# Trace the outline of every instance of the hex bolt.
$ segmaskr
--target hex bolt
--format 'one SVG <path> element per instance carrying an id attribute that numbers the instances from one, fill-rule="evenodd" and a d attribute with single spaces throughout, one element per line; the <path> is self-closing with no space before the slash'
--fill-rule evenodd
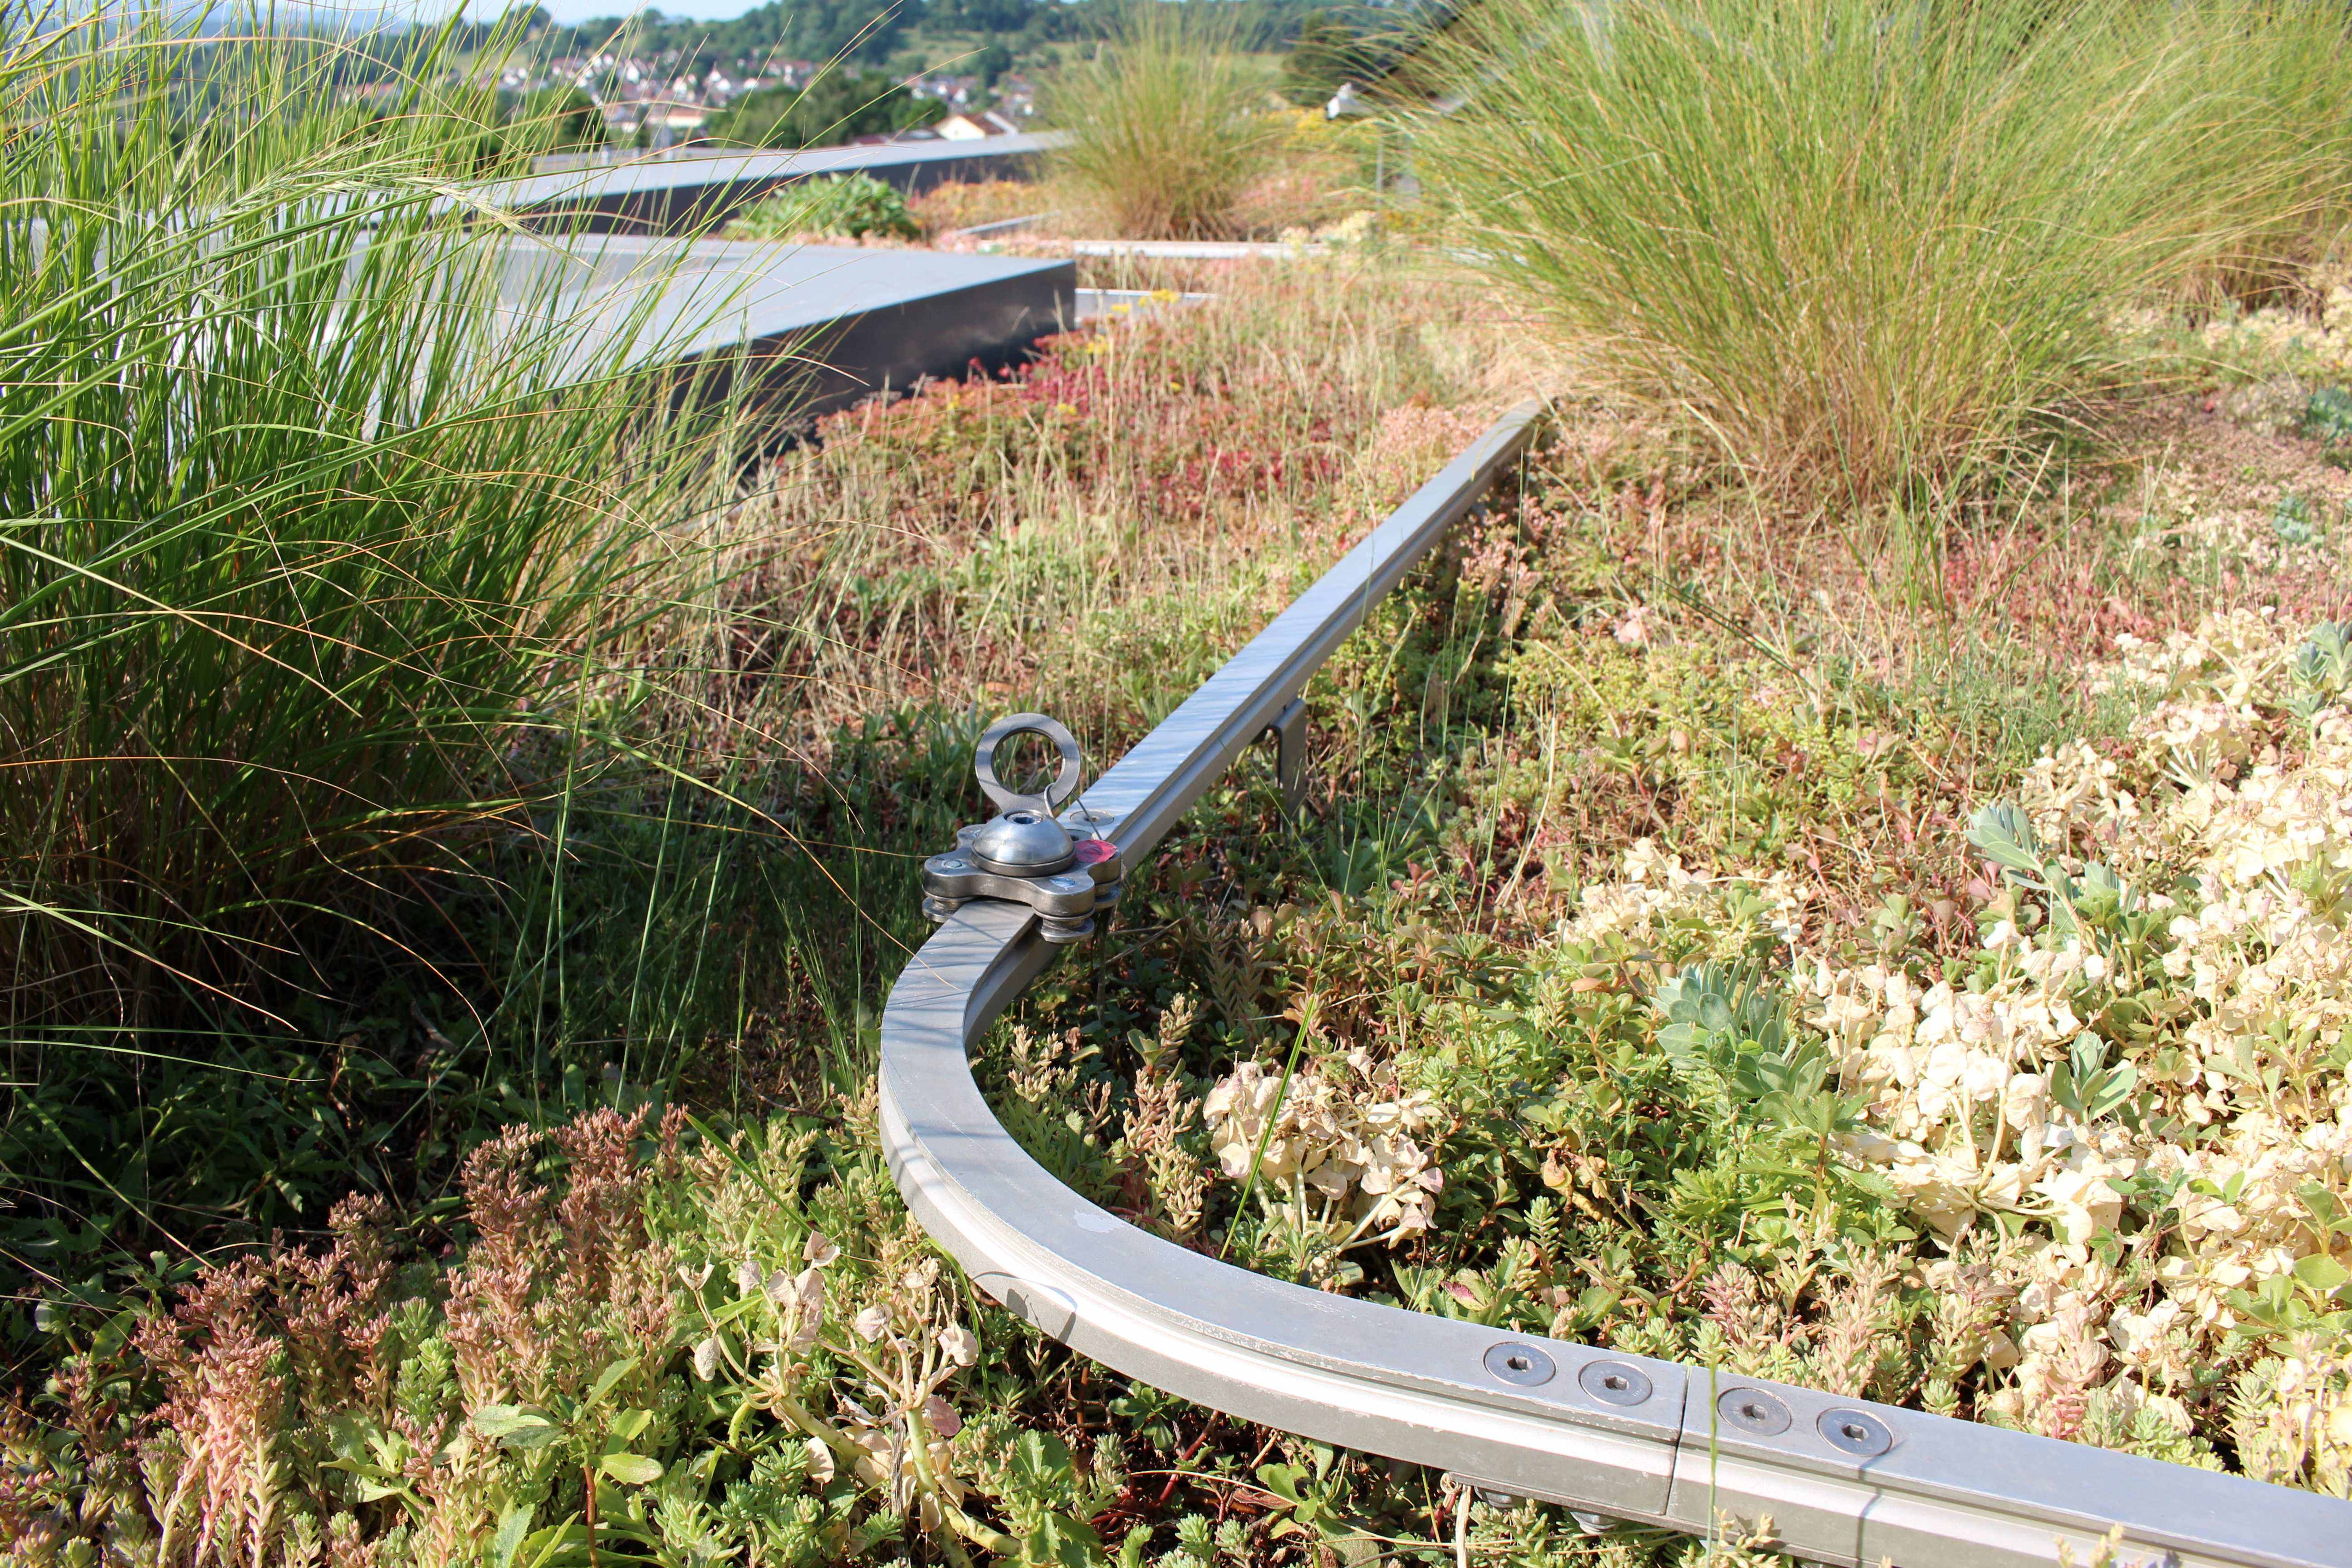
<path id="1" fill-rule="evenodd" d="M 942 872 L 961 872 L 969 868 L 967 863 L 960 858 L 941 858 L 935 862 L 935 868 Z"/>
<path id="2" fill-rule="evenodd" d="M 1775 1395 L 1753 1387 L 1735 1387 L 1725 1392 L 1716 1403 L 1722 1420 L 1748 1434 L 1762 1436 L 1775 1436 L 1787 1431 L 1792 1421 L 1787 1405 Z"/>
<path id="3" fill-rule="evenodd" d="M 1579 1372 L 1579 1384 L 1585 1393 L 1601 1403 L 1621 1406 L 1632 1406 L 1648 1402 L 1654 1392 L 1651 1379 L 1638 1368 L 1627 1363 L 1611 1360 L 1590 1363 Z"/>
<path id="4" fill-rule="evenodd" d="M 1894 1436 L 1882 1421 L 1864 1411 L 1841 1406 L 1824 1412 L 1817 1418 L 1817 1430 L 1834 1447 L 1853 1457 L 1868 1458 L 1885 1454 L 1893 1446 Z"/>
<path id="5" fill-rule="evenodd" d="M 1518 1386 L 1537 1386 L 1548 1382 L 1556 1374 L 1556 1364 L 1550 1355 L 1537 1347 L 1521 1342 L 1507 1342 L 1491 1347 L 1485 1352 L 1484 1363 L 1488 1373 L 1501 1382 Z"/>

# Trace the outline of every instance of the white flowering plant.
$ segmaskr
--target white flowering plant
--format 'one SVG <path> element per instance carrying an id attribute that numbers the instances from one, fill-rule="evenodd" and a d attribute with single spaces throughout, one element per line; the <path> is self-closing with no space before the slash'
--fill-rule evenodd
<path id="1" fill-rule="evenodd" d="M 2352 735 L 2346 626 L 2233 611 L 2158 638 L 2121 637 L 2074 681 L 2072 722 L 1945 820 L 1951 887 L 1841 905 L 1788 856 L 1760 869 L 1736 836 L 1695 866 L 1651 835 L 1628 842 L 1612 873 L 1570 885 L 1549 931 L 1514 947 L 1443 928 L 1444 879 L 1411 863 L 1363 892 L 1200 923 L 1215 1010 L 1167 1052 L 1198 1110 L 1178 1117 L 1193 1160 L 1192 1242 L 1286 1277 L 1436 1312 L 1686 1358 L 2339 1493 L 2352 1456 L 2352 1122 L 2342 1073 L 2352 1048 Z M 1881 742 L 1843 797 L 1901 823 L 1906 765 Z M 1603 626 L 1619 653 L 1679 680 L 1671 638 L 1629 643 Z M 1759 719 L 1760 742 L 1800 753 L 1813 745 L 1802 722 Z M 1672 778 L 1685 752 L 1624 741 Z M 1816 702 L 1835 688 L 1799 667 L 1784 679 Z M 1054 1103 L 1083 1103 L 1082 1070 Z M 1114 1156 L 1099 1191 L 1120 1202 Z"/>

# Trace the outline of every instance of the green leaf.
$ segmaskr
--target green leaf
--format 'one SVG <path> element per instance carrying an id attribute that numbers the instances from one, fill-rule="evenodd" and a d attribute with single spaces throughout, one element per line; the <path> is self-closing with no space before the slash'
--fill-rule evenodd
<path id="1" fill-rule="evenodd" d="M 2244 1315 L 2282 1332 L 2293 1332 L 2304 1327 L 2309 1310 L 2293 1298 L 2293 1288 L 2285 1276 L 2274 1276 L 2262 1280 L 2253 1291 L 2232 1290 L 2228 1297 L 2231 1305 Z"/>
<path id="2" fill-rule="evenodd" d="M 1261 1484 L 1270 1492 L 1295 1507 L 1303 1500 L 1298 1483 L 1304 1473 L 1297 1468 L 1283 1463 L 1270 1463 L 1257 1467 L 1256 1475 Z"/>
<path id="3" fill-rule="evenodd" d="M 523 1542 L 520 1555 L 527 1568 L 545 1568 L 568 1548 L 578 1547 L 584 1550 L 588 1538 L 585 1529 L 578 1521 L 579 1514 L 567 1515 L 564 1521 L 532 1533 Z"/>
<path id="4" fill-rule="evenodd" d="M 2127 1061 L 2103 1074 L 2086 1089 L 2082 1108 L 2086 1121 L 2095 1121 L 2104 1117 L 2124 1104 L 2137 1086 L 2137 1067 Z"/>
<path id="5" fill-rule="evenodd" d="M 525 1500 L 509 1505 L 501 1513 L 490 1543 L 491 1562 L 499 1568 L 510 1568 L 530 1531 L 531 1521 L 535 1516 L 536 1505 Z"/>
<path id="6" fill-rule="evenodd" d="M 2314 1254 L 2297 1260 L 2294 1271 L 2298 1280 L 2308 1288 L 2324 1295 L 2335 1293 L 2352 1280 L 2352 1272 L 2326 1254 Z"/>
<path id="7" fill-rule="evenodd" d="M 330 1443 L 332 1451 L 341 1458 L 355 1465 L 364 1463 L 374 1431 L 373 1424 L 352 1413 L 346 1412 L 331 1416 L 329 1425 Z M 2312 1183 L 2313 1187 L 2324 1193 L 2327 1190 Z"/>
<path id="8" fill-rule="evenodd" d="M 602 1401 L 620 1382 L 636 1370 L 639 1359 L 632 1355 L 604 1369 L 592 1386 L 584 1402 L 592 1406 Z"/>
<path id="9" fill-rule="evenodd" d="M 1100 1538 L 1088 1525 L 1066 1513 L 1048 1512 L 1022 1542 L 1021 1563 L 1037 1568 L 1101 1568 L 1105 1559 Z"/>
<path id="10" fill-rule="evenodd" d="M 2318 1224 L 2326 1230 L 2333 1231 L 2344 1228 L 2347 1223 L 2347 1214 L 2343 1204 L 2332 1191 L 2320 1183 L 2311 1181 L 2297 1189 L 2297 1195 Z"/>
<path id="11" fill-rule="evenodd" d="M 1014 1453 L 1014 1470 L 1024 1488 L 1042 1500 L 1066 1493 L 1076 1484 L 1069 1450 L 1060 1438 L 1049 1433 L 1033 1431 L 1024 1433 Z"/>
<path id="12" fill-rule="evenodd" d="M 1994 802 L 1980 808 L 1972 818 L 1965 835 L 1968 843 L 2015 879 L 2037 886 L 2045 869 L 2029 818 L 2013 805 Z"/>
<path id="13" fill-rule="evenodd" d="M 624 1445 L 632 1443 L 646 1430 L 654 1419 L 653 1412 L 639 1407 L 619 1412 L 613 1420 L 610 1430 L 613 1436 Z"/>
<path id="14" fill-rule="evenodd" d="M 528 1406 L 493 1405 L 480 1407 L 470 1419 L 476 1431 L 510 1449 L 535 1450 L 548 1447 L 561 1437 L 561 1429 L 545 1414 Z"/>
<path id="15" fill-rule="evenodd" d="M 618 1482 L 633 1485 L 645 1485 L 659 1479 L 664 1472 L 663 1465 L 650 1457 L 623 1452 L 605 1455 L 600 1462 L 599 1468 L 604 1475 Z"/>
<path id="16" fill-rule="evenodd" d="M 2072 1045 L 2070 1054 L 2072 1075 L 2076 1080 L 2086 1082 L 2095 1077 L 2105 1065 L 2108 1048 L 2105 1041 L 2088 1030 L 2078 1034 Z"/>

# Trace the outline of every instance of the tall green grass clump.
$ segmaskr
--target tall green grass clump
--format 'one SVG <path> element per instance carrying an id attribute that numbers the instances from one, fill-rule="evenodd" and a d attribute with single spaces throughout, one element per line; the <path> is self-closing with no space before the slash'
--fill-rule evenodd
<path id="1" fill-rule="evenodd" d="M 2308 247 L 2340 185 L 2351 80 L 2341 68 L 2347 26 L 2342 6 L 2214 0 L 1975 0 L 1963 5 L 1913 0 L 1488 0 L 1434 45 L 1463 107 L 1421 117 L 1415 167 L 1493 281 L 1607 384 L 1679 409 L 1756 481 L 1842 502 L 1918 508 L 2012 465 L 2032 432 L 2077 411 L 2085 394 L 2131 375 L 2111 326 L 2123 309 L 2171 303 L 2220 279 L 2242 289 L 2274 278 Z"/>
<path id="2" fill-rule="evenodd" d="M 1071 137 L 1052 157 L 1050 170 L 1090 218 L 1110 226 L 1120 237 L 1213 239 L 1232 234 L 1244 192 L 1273 165 L 1282 138 L 1279 123 L 1264 110 L 1271 79 L 1243 50 L 1245 41 L 1234 23 L 1215 6 L 1144 2 L 1113 9 L 1089 52 L 1062 67 L 1050 82 L 1045 107 L 1051 121 Z"/>
<path id="3" fill-rule="evenodd" d="M 239 1059 L 237 1040 L 311 1041 L 367 1004 L 386 963 L 478 963 L 478 933 L 452 936 L 450 909 L 481 881 L 488 839 L 560 840 L 584 781 L 643 748 L 627 718 L 697 577 L 694 515 L 730 437 L 730 406 L 678 385 L 652 322 L 658 284 L 583 298 L 577 262 L 512 232 L 468 194 L 484 125 L 434 93 L 445 64 L 427 50 L 404 97 L 378 110 L 337 108 L 334 47 L 315 38 L 190 37 L 175 19 L 111 15 L 0 39 L 0 1029 L 18 1089 L 0 1158 L 20 1179 L 52 1156 L 89 1168 L 117 1213 L 158 1063 Z M 299 1079 L 300 1055 L 269 1065 Z"/>

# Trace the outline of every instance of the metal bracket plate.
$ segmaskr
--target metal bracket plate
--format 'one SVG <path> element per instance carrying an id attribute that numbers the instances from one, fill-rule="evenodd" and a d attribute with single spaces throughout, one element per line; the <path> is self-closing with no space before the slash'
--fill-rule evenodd
<path id="1" fill-rule="evenodd" d="M 1040 937 L 1056 944 L 1080 942 L 1096 931 L 1093 915 L 1116 904 L 1121 868 L 1118 847 L 1098 833 L 1081 809 L 1057 820 L 1052 814 L 1076 793 L 1083 780 L 1082 749 L 1067 729 L 1045 714 L 1024 711 L 1001 719 L 984 732 L 975 747 L 974 772 L 981 788 L 1000 813 L 989 822 L 961 826 L 954 848 L 929 858 L 922 867 L 925 913 L 942 921 L 972 899 L 995 899 L 1024 905 L 1040 916 Z M 1021 732 L 1041 734 L 1055 743 L 1062 761 L 1057 777 L 1042 794 L 1013 791 L 1000 780 L 994 764 L 999 746 Z M 1007 841 L 1045 845 L 1049 860 L 1027 856 L 1008 864 L 990 859 L 992 833 L 1008 833 Z M 1024 875 L 1026 865 L 1041 868 Z"/>
<path id="2" fill-rule="evenodd" d="M 1040 935 L 1048 942 L 1075 942 L 1095 933 L 1093 915 L 1117 902 L 1118 867 L 1117 847 L 1098 838 L 1084 838 L 1073 846 L 1074 861 L 1068 868 L 1048 876 L 1024 878 L 986 871 L 977 864 L 968 847 L 982 824 L 959 828 L 957 849 L 929 858 L 922 869 L 926 912 L 941 921 L 972 899 L 998 899 L 1027 906 L 1042 918 Z"/>
<path id="3" fill-rule="evenodd" d="M 1291 700 L 1268 727 L 1265 734 L 1276 742 L 1276 769 L 1286 813 L 1296 816 L 1304 800 L 1306 788 L 1304 773 L 1307 710 L 1303 697 Z"/>

